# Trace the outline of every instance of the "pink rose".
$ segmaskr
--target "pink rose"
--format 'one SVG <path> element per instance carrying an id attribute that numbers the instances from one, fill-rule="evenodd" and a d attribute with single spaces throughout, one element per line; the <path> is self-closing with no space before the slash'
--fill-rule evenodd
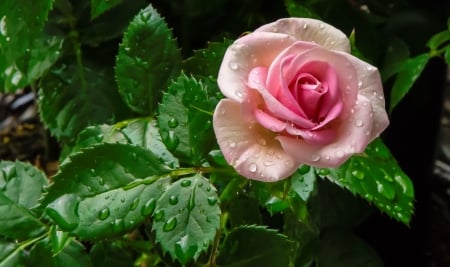
<path id="1" fill-rule="evenodd" d="M 227 97 L 219 102 L 214 113 L 213 124 L 218 143 L 226 159 L 236 170 L 240 174 L 248 178 L 263 181 L 276 181 L 288 177 L 302 164 L 320 167 L 338 167 L 354 154 L 363 152 L 368 144 L 386 128 L 389 122 L 385 109 L 382 85 L 377 68 L 351 55 L 349 40 L 342 32 L 332 26 L 317 20 L 300 18 L 287 18 L 262 26 L 253 32 L 238 39 L 229 47 L 225 54 L 218 76 L 218 84 L 222 93 Z"/>

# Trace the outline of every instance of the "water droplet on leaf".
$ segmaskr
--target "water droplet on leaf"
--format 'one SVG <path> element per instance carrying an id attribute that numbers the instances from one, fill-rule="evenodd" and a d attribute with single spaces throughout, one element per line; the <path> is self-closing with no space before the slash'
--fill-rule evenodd
<path id="1" fill-rule="evenodd" d="M 186 179 L 182 181 L 181 184 L 182 187 L 189 187 L 191 184 L 191 180 Z"/>
<path id="2" fill-rule="evenodd" d="M 310 166 L 304 164 L 304 165 L 301 166 L 298 170 L 299 173 L 301 174 L 305 174 L 309 172 L 310 170 Z"/>
<path id="3" fill-rule="evenodd" d="M 156 199 L 152 198 L 151 198 L 143 205 L 141 209 L 141 213 L 143 216 L 147 216 L 151 214 L 154 210 L 156 206 Z"/>
<path id="4" fill-rule="evenodd" d="M 157 210 L 154 214 L 153 216 L 155 221 L 158 221 L 156 222 L 163 220 L 164 216 L 164 210 Z"/>
<path id="5" fill-rule="evenodd" d="M 172 205 L 176 205 L 178 202 L 178 197 L 177 195 L 173 195 L 169 197 L 169 203 Z"/>
<path id="6" fill-rule="evenodd" d="M 134 199 L 132 203 L 130 208 L 131 210 L 135 210 L 137 207 L 139 203 L 140 199 L 139 198 L 135 198 L 137 199 Z"/>
<path id="7" fill-rule="evenodd" d="M 360 180 L 362 180 L 366 177 L 365 176 L 364 172 L 363 172 L 359 170 L 353 170 L 352 173 L 353 176 Z"/>
<path id="8" fill-rule="evenodd" d="M 211 205 L 215 205 L 217 202 L 217 198 L 213 196 L 211 196 L 207 198 L 208 204 Z"/>
<path id="9" fill-rule="evenodd" d="M 173 118 L 172 118 L 170 119 L 169 119 L 167 123 L 169 124 L 167 125 L 171 128 L 174 128 L 178 126 L 179 123 L 177 119 Z"/>
<path id="10" fill-rule="evenodd" d="M 163 227 L 163 231 L 167 232 L 171 231 L 175 228 L 177 224 L 177 220 L 176 217 L 173 217 L 171 218 L 164 223 Z"/>
<path id="11" fill-rule="evenodd" d="M 100 211 L 98 214 L 98 219 L 100 220 L 104 220 L 108 218 L 110 214 L 110 212 L 109 208 L 105 208 L 101 210 Z"/>

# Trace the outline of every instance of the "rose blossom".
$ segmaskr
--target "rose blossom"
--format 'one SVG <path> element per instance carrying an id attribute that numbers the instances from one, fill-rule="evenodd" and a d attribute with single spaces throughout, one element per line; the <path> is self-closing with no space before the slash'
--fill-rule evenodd
<path id="1" fill-rule="evenodd" d="M 240 174 L 248 178 L 263 181 L 276 181 L 288 177 L 302 164 L 320 167 L 338 167 L 354 154 L 363 152 L 367 145 L 383 131 L 389 123 L 385 108 L 382 86 L 378 70 L 374 67 L 351 55 L 349 40 L 342 32 L 332 26 L 317 20 L 300 18 L 287 18 L 262 26 L 253 32 L 238 39 L 227 49 L 218 76 L 218 84 L 222 93 L 227 97 L 219 102 L 214 113 L 213 122 L 216 138 L 225 158 Z"/>

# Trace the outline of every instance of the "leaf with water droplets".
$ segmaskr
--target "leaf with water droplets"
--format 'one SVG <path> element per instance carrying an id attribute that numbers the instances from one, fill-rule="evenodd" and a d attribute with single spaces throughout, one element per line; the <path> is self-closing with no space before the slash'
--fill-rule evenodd
<path id="1" fill-rule="evenodd" d="M 35 48 L 36 40 L 40 39 L 43 27 L 51 9 L 53 0 L 35 0 L 30 7 L 30 2 L 25 0 L 1 0 L 0 4 L 0 92 L 12 92 L 19 88 L 26 86 L 29 82 L 27 78 L 27 66 L 30 62 L 30 51 Z"/>
<path id="2" fill-rule="evenodd" d="M 31 212 L 31 209 L 35 207 L 42 195 L 44 189 L 48 183 L 44 174 L 39 170 L 27 163 L 20 162 L 0 161 L 0 236 L 4 236 L 16 239 L 20 239 L 28 237 L 32 237 L 44 230 L 44 225 L 34 216 L 40 216 L 40 212 Z"/>
<path id="3" fill-rule="evenodd" d="M 409 91 L 412 87 L 415 82 L 419 77 L 429 60 L 429 54 L 422 54 L 415 57 L 402 62 L 397 68 L 397 73 L 394 84 L 391 90 L 390 97 L 390 102 L 389 109 L 391 112 Z"/>
<path id="4" fill-rule="evenodd" d="M 20 244 L 14 241 L 4 239 L 0 237 L 0 266 L 10 267 L 21 266 L 25 266 L 24 262 L 22 262 L 23 259 L 25 255 L 25 251 L 24 250 L 19 248 Z"/>
<path id="5" fill-rule="evenodd" d="M 92 266 L 96 266 L 125 267 L 129 267 L 133 266 L 134 260 L 130 252 L 122 247 L 119 242 L 112 242 L 108 240 L 104 242 L 96 242 L 92 247 L 90 251 L 90 255 L 92 263 Z"/>
<path id="6" fill-rule="evenodd" d="M 161 245 L 162 249 L 170 254 L 173 259 L 176 259 L 184 265 L 189 261 L 198 258 L 202 251 L 205 251 L 214 238 L 220 222 L 220 210 L 217 193 L 213 185 L 200 174 L 190 177 L 182 178 L 166 189 L 157 202 L 156 208 L 153 217 L 153 222 L 152 229 L 156 234 L 156 239 Z"/>
<path id="7" fill-rule="evenodd" d="M 40 83 L 39 98 L 39 106 L 41 118 L 52 134 L 59 139 L 70 142 L 74 141 L 78 133 L 89 125 L 110 122 L 114 120 L 119 120 L 130 115 L 130 112 L 123 103 L 117 91 L 113 78 L 112 69 L 92 63 L 86 62 L 84 66 L 78 66 L 74 60 L 67 64 L 61 62 L 52 68 L 42 79 Z"/>
<path id="8" fill-rule="evenodd" d="M 156 120 L 152 118 L 138 118 L 119 122 L 114 125 L 101 125 L 86 127 L 78 136 L 75 144 L 69 153 L 74 153 L 80 150 L 80 149 L 101 143 L 120 143 L 137 145 L 150 151 L 159 158 L 160 162 L 172 168 L 175 168 L 179 166 L 178 160 L 170 153 L 162 142 L 159 130 L 156 125 Z"/>
<path id="9" fill-rule="evenodd" d="M 188 162 L 195 165 L 199 165 L 203 158 L 207 157 L 207 155 L 215 141 L 214 134 L 212 130 L 212 114 L 217 103 L 217 99 L 215 97 L 216 85 L 212 86 L 208 83 L 200 81 L 182 74 L 170 86 L 167 93 L 164 94 L 162 102 L 159 106 L 158 124 L 162 139 L 167 148 L 182 161 Z"/>
<path id="10" fill-rule="evenodd" d="M 199 75 L 207 77 L 209 76 L 216 77 L 223 59 L 226 49 L 232 44 L 232 40 L 225 39 L 224 42 L 220 43 L 213 42 L 209 43 L 207 48 L 195 51 L 193 56 L 187 59 L 183 63 L 183 70 L 188 74 L 195 75 Z"/>
<path id="11" fill-rule="evenodd" d="M 51 241 L 47 238 L 36 242 L 30 250 L 27 259 L 28 262 L 32 262 L 32 265 L 38 267 L 56 267 L 60 266 L 81 267 L 92 266 L 89 257 L 83 244 L 75 240 L 71 240 L 57 255 L 53 255 L 51 248 Z"/>
<path id="12" fill-rule="evenodd" d="M 140 114 L 152 114 L 160 100 L 161 92 L 166 89 L 170 81 L 180 73 L 181 60 L 181 56 L 176 43 L 168 26 L 164 20 L 150 4 L 149 6 L 138 13 L 130 24 L 124 35 L 122 42 L 119 48 L 119 53 L 116 59 L 116 80 L 119 87 L 119 91 L 125 103 L 134 111 Z"/>
<path id="13" fill-rule="evenodd" d="M 217 266 L 237 266 L 244 267 L 267 266 L 271 266 L 284 267 L 293 266 L 294 251 L 295 243 L 289 240 L 286 236 L 279 234 L 276 230 L 268 229 L 263 226 L 249 225 L 251 226 L 242 226 L 231 231 L 227 236 L 221 249 L 217 259 Z"/>
<path id="14" fill-rule="evenodd" d="M 78 153 L 72 155 L 61 165 L 59 173 L 54 177 L 54 181 L 48 189 L 47 193 L 41 201 L 40 208 L 44 208 L 48 216 L 62 229 L 84 239 L 91 239 L 112 236 L 131 230 L 151 214 L 151 200 L 158 198 L 169 181 L 168 177 L 164 178 L 170 169 L 160 163 L 159 159 L 149 151 L 134 145 L 124 144 L 114 144 L 104 143 L 83 149 Z"/>
<path id="15" fill-rule="evenodd" d="M 298 170 L 291 176 L 291 186 L 294 191 L 302 200 L 307 201 L 314 190 L 317 176 L 315 172 L 315 169 L 310 167 L 308 171 Z M 308 165 L 303 165 L 306 166 Z"/>
<path id="16" fill-rule="evenodd" d="M 376 139 L 367 147 L 363 155 L 357 155 L 352 157 L 345 163 L 336 169 L 330 169 L 330 173 L 327 177 L 332 181 L 342 186 L 359 195 L 368 201 L 374 204 L 381 210 L 393 218 L 408 225 L 413 213 L 414 190 L 412 182 L 409 178 L 401 169 L 389 150 L 380 139 Z"/>

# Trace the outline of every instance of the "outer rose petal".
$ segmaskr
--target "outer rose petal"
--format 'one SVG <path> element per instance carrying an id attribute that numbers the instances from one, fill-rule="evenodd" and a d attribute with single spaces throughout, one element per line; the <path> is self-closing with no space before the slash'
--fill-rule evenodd
<path id="1" fill-rule="evenodd" d="M 274 135 L 270 132 L 258 125 L 250 121 L 246 121 L 242 119 L 241 104 L 235 101 L 227 99 L 224 99 L 219 102 L 214 113 L 213 120 L 213 125 L 217 140 L 227 162 L 233 166 L 239 174 L 248 178 L 268 182 L 274 182 L 285 178 L 292 174 L 298 167 L 298 164 L 293 157 L 285 152 L 278 141 L 274 139 Z"/>
<path id="2" fill-rule="evenodd" d="M 293 36 L 298 40 L 312 42 L 316 43 L 328 49 L 350 53 L 350 44 L 348 38 L 343 32 L 336 28 L 319 20 L 304 18 L 285 18 L 262 26 L 254 31 L 257 32 L 273 32 L 284 33 Z"/>
<path id="3" fill-rule="evenodd" d="M 236 40 L 227 50 L 224 56 L 218 75 L 218 84 L 221 91 L 225 96 L 241 103 L 245 97 L 247 88 L 246 83 L 248 75 L 253 68 L 259 66 L 263 66 L 268 67 L 279 53 L 296 41 L 294 37 L 284 34 L 264 32 L 251 33 Z"/>

